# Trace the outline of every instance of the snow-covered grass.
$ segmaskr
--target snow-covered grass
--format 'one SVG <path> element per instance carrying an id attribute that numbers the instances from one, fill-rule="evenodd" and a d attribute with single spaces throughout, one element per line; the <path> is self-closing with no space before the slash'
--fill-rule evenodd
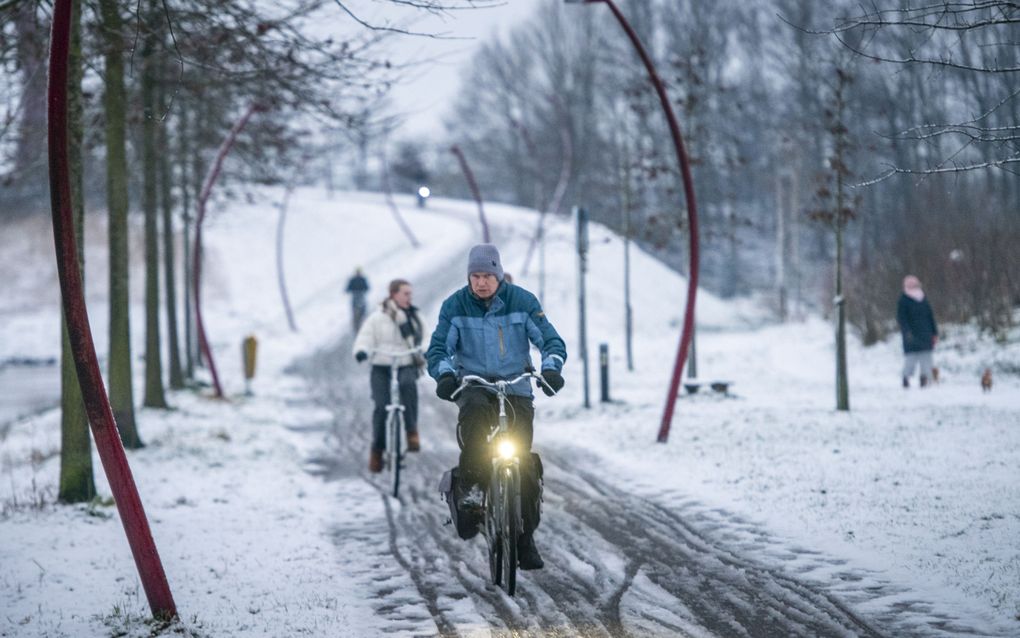
<path id="1" fill-rule="evenodd" d="M 1014 489 L 1020 460 L 1020 381 L 1000 372 L 993 393 L 981 394 L 977 375 L 988 364 L 1003 372 L 1020 365 L 1020 335 L 1005 345 L 986 341 L 967 328 L 948 327 L 937 357 L 944 383 L 931 389 L 903 391 L 898 384 L 900 357 L 895 341 L 864 349 L 854 342 L 850 351 L 851 413 L 834 412 L 832 329 L 819 318 L 778 326 L 751 300 L 725 301 L 703 292 L 698 305 L 699 376 L 733 381 L 730 398 L 707 393 L 679 399 L 669 444 L 654 443 L 683 313 L 684 280 L 639 250 L 632 249 L 635 372 L 625 370 L 622 242 L 605 228 L 593 226 L 588 309 L 591 353 L 604 341 L 610 345 L 613 404 L 583 410 L 578 352 L 576 257 L 569 221 L 553 218 L 548 232 L 546 312 L 568 342 L 567 389 L 556 399 L 538 398 L 536 448 L 593 455 L 621 487 L 718 524 L 719 533 L 753 558 L 829 584 L 876 619 L 908 609 L 919 619 L 947 612 L 979 633 L 1020 632 L 1020 502 Z M 234 204 L 210 219 L 207 237 L 206 319 L 230 402 L 217 402 L 188 392 L 171 394 L 174 412 L 140 411 L 140 430 L 149 447 L 129 455 L 187 630 L 202 635 L 429 635 L 436 629 L 410 577 L 390 555 L 385 508 L 378 492 L 356 475 L 323 483 L 306 462 L 332 445 L 331 415 L 317 408 L 300 381 L 283 373 L 289 362 L 334 341 L 349 323 L 343 283 L 356 264 L 367 268 L 377 297 L 391 276 L 417 277 L 444 265 L 460 270 L 467 246 L 477 237 L 473 203 L 433 199 L 424 213 L 401 199 L 405 215 L 425 247 L 411 250 L 376 194 L 348 193 L 331 200 L 316 190 L 296 191 L 287 227 L 287 275 L 300 333 L 288 332 L 277 290 L 272 250 L 280 191 L 266 190 L 259 205 Z M 146 636 L 146 607 L 114 507 L 54 505 L 60 415 L 53 410 L 0 431 L 0 634 L 81 636 L 115 632 Z M 0 357 L 55 357 L 59 346 L 48 228 L 41 224 L 0 236 L 0 274 L 12 293 L 0 296 Z M 511 207 L 487 206 L 507 272 L 537 293 L 536 257 L 527 276 L 520 271 L 535 215 Z M 90 308 L 102 355 L 105 344 L 105 264 L 100 219 L 87 256 Z M 254 398 L 241 397 L 240 339 L 251 332 L 261 340 Z M 401 614 L 379 614 L 380 602 L 363 593 L 382 590 Z M 135 352 L 141 355 L 141 313 L 133 309 Z M 597 366 L 592 365 L 592 394 L 598 400 Z M 100 494 L 109 494 L 96 461 Z M 439 299 L 417 299 L 430 309 Z M 863 595 L 873 585 L 882 595 Z"/>

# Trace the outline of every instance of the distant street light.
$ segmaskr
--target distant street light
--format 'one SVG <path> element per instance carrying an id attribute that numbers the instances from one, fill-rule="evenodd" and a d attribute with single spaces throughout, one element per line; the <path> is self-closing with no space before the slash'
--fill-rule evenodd
<path id="1" fill-rule="evenodd" d="M 424 186 L 419 187 L 416 194 L 417 196 L 416 200 L 418 208 L 425 208 L 426 204 L 426 200 L 430 197 L 431 193 L 430 189 L 426 186 L 422 185 Z"/>
<path id="2" fill-rule="evenodd" d="M 649 55 L 635 32 L 613 0 L 563 0 L 568 4 L 587 4 L 604 3 L 608 6 L 629 38 L 645 66 L 658 96 L 669 126 L 681 172 L 688 211 L 690 254 L 689 276 L 686 308 L 681 338 L 658 437 L 659 443 L 667 441 L 682 372 L 693 337 L 694 313 L 699 267 L 699 244 L 695 196 L 689 161 L 683 143 L 679 127 L 664 86 L 656 71 Z"/>

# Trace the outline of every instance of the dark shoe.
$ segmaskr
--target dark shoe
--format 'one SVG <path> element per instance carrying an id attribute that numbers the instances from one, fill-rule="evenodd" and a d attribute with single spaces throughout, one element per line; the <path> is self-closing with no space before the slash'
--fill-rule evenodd
<path id="1" fill-rule="evenodd" d="M 544 562 L 534 543 L 533 534 L 523 534 L 518 541 L 518 561 L 520 569 L 525 570 L 532 570 L 544 568 Z"/>
<path id="2" fill-rule="evenodd" d="M 928 380 L 926 376 L 925 375 L 921 375 L 920 377 L 920 381 L 919 385 L 923 388 L 927 386 L 928 384 Z"/>
<path id="3" fill-rule="evenodd" d="M 460 512 L 481 512 L 484 508 L 484 494 L 481 488 L 477 484 L 473 484 L 467 489 L 460 490 L 457 499 L 457 507 Z"/>
<path id="4" fill-rule="evenodd" d="M 903 388 L 908 389 L 910 386 L 908 377 L 903 377 L 902 384 Z"/>
<path id="5" fill-rule="evenodd" d="M 420 452 L 420 443 L 419 434 L 416 432 L 411 432 L 407 434 L 407 452 Z"/>
<path id="6" fill-rule="evenodd" d="M 378 473 L 382 471 L 383 467 L 382 450 L 371 449 L 369 464 L 369 471 L 373 473 Z"/>

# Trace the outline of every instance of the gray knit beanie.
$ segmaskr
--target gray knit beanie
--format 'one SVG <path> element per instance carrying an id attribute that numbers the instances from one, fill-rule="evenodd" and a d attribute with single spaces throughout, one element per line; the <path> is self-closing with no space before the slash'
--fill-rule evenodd
<path id="1" fill-rule="evenodd" d="M 479 244 L 470 249 L 469 254 L 467 272 L 469 278 L 472 273 L 490 273 L 495 275 L 499 281 L 503 281 L 504 275 L 498 250 L 493 244 Z"/>

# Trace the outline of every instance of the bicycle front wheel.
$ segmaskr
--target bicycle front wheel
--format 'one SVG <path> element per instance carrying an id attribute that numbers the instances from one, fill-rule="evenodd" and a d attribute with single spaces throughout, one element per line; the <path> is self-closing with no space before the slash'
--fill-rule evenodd
<path id="1" fill-rule="evenodd" d="M 400 475 L 402 463 L 402 446 L 401 433 L 403 429 L 403 420 L 400 411 L 395 411 L 391 414 L 387 445 L 391 461 L 390 466 L 391 481 L 390 490 L 393 497 L 397 498 L 399 494 L 400 480 Z"/>
<path id="2" fill-rule="evenodd" d="M 490 482 L 486 503 L 485 516 L 485 536 L 487 542 L 491 580 L 494 585 L 500 586 L 502 579 L 502 547 L 500 517 L 501 508 L 500 483 L 497 472 L 493 472 L 492 480 Z"/>
<path id="3" fill-rule="evenodd" d="M 516 589 L 516 575 L 518 564 L 518 541 L 521 531 L 520 498 L 520 486 L 519 475 L 515 468 L 507 467 L 500 472 L 501 494 L 501 543 L 503 587 L 509 596 L 514 596 Z"/>

